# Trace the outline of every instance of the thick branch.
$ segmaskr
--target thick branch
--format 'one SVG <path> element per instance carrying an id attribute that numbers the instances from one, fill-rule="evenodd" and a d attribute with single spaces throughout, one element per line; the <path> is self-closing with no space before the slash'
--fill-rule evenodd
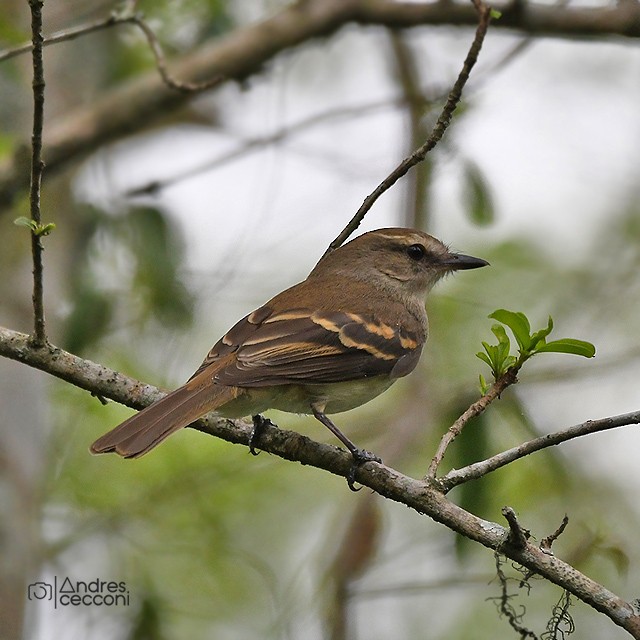
<path id="1" fill-rule="evenodd" d="M 405 28 L 426 25 L 452 25 L 473 26 L 477 25 L 477 13 L 471 5 L 448 2 L 392 2 L 388 0 L 310 0 L 292 5 L 264 22 L 239 29 L 173 62 L 174 76 L 189 84 L 197 84 L 218 76 L 231 80 L 241 80 L 261 71 L 278 54 L 315 38 L 329 36 L 345 25 L 356 23 L 361 25 Z M 99 100 L 70 112 L 65 120 L 51 123 L 48 129 L 46 158 L 49 176 L 69 163 L 77 161 L 103 144 L 140 130 L 168 112 L 185 104 L 190 95 L 171 89 L 158 75 L 156 69 L 107 92 Z M 640 38 L 640 2 L 621 2 L 601 8 L 577 8 L 518 3 L 497 5 L 503 16 L 494 23 L 496 28 L 516 29 L 535 36 L 583 37 L 624 36 Z M 16 196 L 28 188 L 22 168 L 20 153 L 0 166 L 0 206 L 10 204 Z"/>
<path id="2" fill-rule="evenodd" d="M 443 493 L 426 483 L 411 478 L 383 465 L 370 462 L 360 467 L 356 475 L 357 481 L 387 498 L 402 503 L 484 546 L 501 553 L 570 592 L 626 630 L 636 639 L 640 640 L 640 613 L 632 605 L 556 557 L 525 540 L 510 545 L 509 530 L 496 523 L 483 520 L 450 502 Z M 162 396 L 162 392 L 151 386 L 138 382 L 100 365 L 80 358 L 49 345 L 39 348 L 31 346 L 27 335 L 0 327 L 0 355 L 19 361 L 47 372 L 95 394 L 111 398 L 129 406 L 142 407 Z M 266 427 L 260 441 L 260 448 L 282 458 L 317 467 L 345 477 L 353 464 L 350 454 L 333 446 L 317 443 L 297 433 Z M 252 426 L 244 422 L 209 418 L 199 422 L 197 428 L 230 442 L 248 444 Z"/>

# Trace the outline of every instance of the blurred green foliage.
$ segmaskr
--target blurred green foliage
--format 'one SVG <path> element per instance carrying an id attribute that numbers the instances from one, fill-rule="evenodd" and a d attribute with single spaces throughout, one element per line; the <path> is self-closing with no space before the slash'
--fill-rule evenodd
<path id="1" fill-rule="evenodd" d="M 111 330 L 113 318 L 140 326 L 153 319 L 168 328 L 189 326 L 192 320 L 193 296 L 181 278 L 181 270 L 184 259 L 184 242 L 178 230 L 172 225 L 164 212 L 150 207 L 132 208 L 119 215 L 111 215 L 86 207 L 75 247 L 75 268 L 71 275 L 70 294 L 72 305 L 64 326 L 64 347 L 75 353 L 81 353 L 98 342 Z M 119 270 L 116 281 L 105 277 L 105 271 L 109 269 L 109 257 L 114 252 L 125 253 L 125 267 Z M 106 251 L 97 252 L 97 245 L 107 246 Z"/>

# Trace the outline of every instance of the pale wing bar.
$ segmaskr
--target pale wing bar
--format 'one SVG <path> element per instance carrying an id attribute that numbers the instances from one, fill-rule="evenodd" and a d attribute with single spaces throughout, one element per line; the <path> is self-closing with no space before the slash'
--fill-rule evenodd
<path id="1" fill-rule="evenodd" d="M 280 384 L 318 384 L 344 381 L 385 374 L 395 377 L 406 375 L 416 366 L 421 350 L 417 336 L 399 327 L 393 327 L 377 321 L 371 316 L 341 312 L 325 312 L 298 309 L 267 317 L 259 326 L 254 325 L 249 332 L 250 316 L 239 323 L 213 348 L 212 353 L 218 348 L 216 359 L 222 351 L 236 350 L 236 358 L 216 374 L 215 380 L 221 384 L 245 387 L 259 387 Z M 231 337 L 245 339 L 236 346 L 229 345 Z"/>

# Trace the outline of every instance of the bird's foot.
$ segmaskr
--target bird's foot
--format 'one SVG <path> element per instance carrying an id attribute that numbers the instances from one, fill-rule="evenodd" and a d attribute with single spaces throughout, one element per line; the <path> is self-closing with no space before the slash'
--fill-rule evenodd
<path id="1" fill-rule="evenodd" d="M 378 456 L 371 452 L 363 449 L 354 448 L 351 452 L 353 459 L 351 467 L 346 477 L 349 488 L 354 492 L 359 491 L 362 487 L 355 488 L 355 475 L 359 467 L 366 462 L 373 462 L 382 463 L 382 459 Z"/>
<path id="2" fill-rule="evenodd" d="M 260 453 L 255 448 L 261 436 L 264 432 L 266 427 L 272 426 L 273 427 L 278 427 L 271 420 L 259 414 L 252 416 L 253 428 L 249 441 L 249 450 L 252 455 L 256 456 Z"/>

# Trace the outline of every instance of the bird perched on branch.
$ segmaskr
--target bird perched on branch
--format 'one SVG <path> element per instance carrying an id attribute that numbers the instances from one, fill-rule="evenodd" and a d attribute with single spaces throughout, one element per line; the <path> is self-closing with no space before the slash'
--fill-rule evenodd
<path id="1" fill-rule="evenodd" d="M 388 228 L 368 232 L 325 255 L 303 282 L 285 290 L 238 322 L 210 350 L 200 367 L 185 384 L 108 432 L 91 445 L 91 453 L 114 452 L 126 458 L 141 457 L 175 432 L 212 411 L 229 418 L 253 415 L 255 428 L 251 451 L 263 422 L 260 413 L 271 408 L 294 413 L 311 414 L 331 430 L 350 451 L 354 462 L 348 481 L 352 489 L 357 465 L 380 458 L 355 446 L 335 425 L 328 415 L 343 412 L 368 402 L 415 368 L 428 335 L 425 297 L 438 280 L 450 272 L 487 266 L 486 260 L 451 252 L 445 244 L 422 231 L 399 228 Z"/>

